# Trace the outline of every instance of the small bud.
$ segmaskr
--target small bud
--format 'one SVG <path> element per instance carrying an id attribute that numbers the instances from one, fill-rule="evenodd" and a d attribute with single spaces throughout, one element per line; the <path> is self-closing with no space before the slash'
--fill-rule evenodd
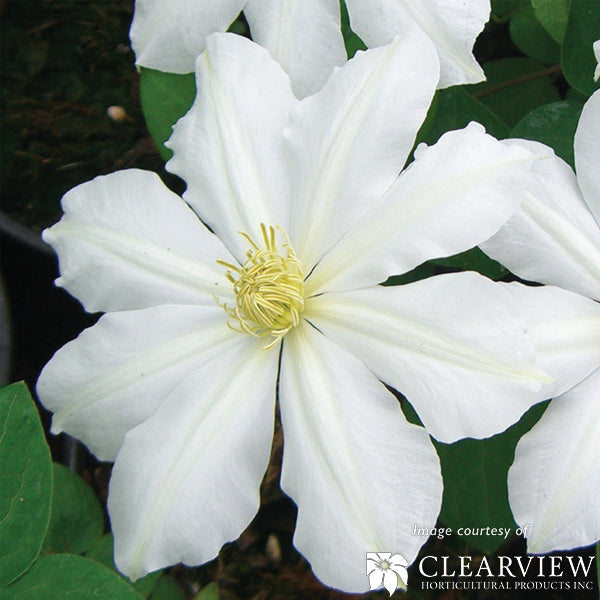
<path id="1" fill-rule="evenodd" d="M 115 122 L 119 123 L 132 120 L 127 113 L 123 107 L 119 106 L 109 106 L 106 112 L 108 116 Z"/>

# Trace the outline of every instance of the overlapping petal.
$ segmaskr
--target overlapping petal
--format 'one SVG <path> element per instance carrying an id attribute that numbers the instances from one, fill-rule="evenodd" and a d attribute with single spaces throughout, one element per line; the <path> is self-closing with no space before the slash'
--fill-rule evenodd
<path id="1" fill-rule="evenodd" d="M 534 163 L 532 175 L 524 184 L 520 195 L 523 201 L 517 213 L 489 240 L 479 245 L 487 254 L 500 262 L 517 275 L 525 279 L 555 285 L 600 300 L 600 229 L 582 195 L 572 169 L 561 159 L 555 156 L 548 147 L 538 143 L 520 140 L 519 143 L 541 157 Z"/>
<path id="2" fill-rule="evenodd" d="M 163 303 L 214 305 L 213 295 L 217 288 L 226 299 L 232 292 L 215 260 L 230 256 L 219 240 L 207 230 L 190 208 L 164 185 L 155 173 L 131 169 L 96 178 L 70 190 L 63 198 L 62 205 L 65 214 L 57 224 L 43 232 L 44 240 L 52 245 L 59 257 L 61 275 L 55 282 L 78 298 L 88 311 L 113 311 L 143 308 Z"/>
<path id="3" fill-rule="evenodd" d="M 198 92 L 192 108 L 176 125 L 168 144 L 175 154 L 166 167 L 181 176 L 188 185 L 184 198 L 219 237 L 235 257 L 243 263 L 248 241 L 238 234 L 240 230 L 260 240 L 260 223 L 288 227 L 290 204 L 290 189 L 284 158 L 282 130 L 287 123 L 290 109 L 297 101 L 292 93 L 288 77 L 265 49 L 240 36 L 229 34 L 216 34 L 207 39 L 207 51 L 198 58 L 196 74 Z"/>
<path id="4" fill-rule="evenodd" d="M 535 401 L 535 391 L 549 378 L 534 365 L 534 351 L 516 306 L 508 291 L 478 274 L 467 272 L 438 276 L 407 285 L 386 288 L 378 286 L 349 292 L 325 294 L 308 299 L 305 316 L 328 337 L 361 359 L 375 375 L 404 394 L 414 407 L 429 433 L 442 442 L 452 442 L 465 437 L 483 438 L 501 432 L 516 421 Z"/>
<path id="5" fill-rule="evenodd" d="M 449 1 L 445 0 L 346 0 L 352 28 L 370 48 L 388 43 L 397 35 L 404 36 L 409 28 L 416 25 L 431 39 L 435 46 L 440 59 L 441 67 L 440 88 L 465 83 L 476 83 L 485 79 L 484 73 L 472 54 L 475 39 L 482 30 L 490 15 L 490 0 Z"/>
<path id="6" fill-rule="evenodd" d="M 440 508 L 442 485 L 438 458 L 426 432 L 406 421 L 396 400 L 357 359 L 334 344 L 308 324 L 304 322 L 285 337 L 281 368 L 280 385 L 281 414 L 284 433 L 284 451 L 281 486 L 299 505 L 294 544 L 309 561 L 315 574 L 327 585 L 357 592 L 369 589 L 365 574 L 365 551 L 395 550 L 412 563 L 423 541 L 412 534 L 412 523 L 434 524 Z"/>
<path id="7" fill-rule="evenodd" d="M 228 348 L 181 381 L 153 416 L 127 434 L 114 466 L 109 491 L 108 508 L 115 539 L 115 561 L 120 570 L 132 578 L 137 578 L 150 571 L 180 562 L 197 565 L 213 558 L 223 544 L 237 538 L 258 510 L 260 483 L 268 464 L 273 432 L 278 349 L 263 352 L 261 340 L 239 335 L 236 344 Z"/>
<path id="8" fill-rule="evenodd" d="M 386 47 L 356 54 L 354 59 L 335 72 L 321 91 L 297 105 L 292 112 L 290 126 L 285 133 L 289 148 L 289 163 L 292 170 L 293 202 L 290 236 L 298 255 L 308 271 L 333 244 L 377 202 L 396 178 L 404 163 L 433 96 L 438 75 L 438 62 L 431 42 L 417 30 L 410 30 L 403 39 L 397 39 Z"/>
<path id="9" fill-rule="evenodd" d="M 418 148 L 414 161 L 400 176 L 377 206 L 328 252 L 314 270 L 307 282 L 309 292 L 355 289 L 385 281 L 389 275 L 403 273 L 430 259 L 451 255 L 468 249 L 491 236 L 516 210 L 521 200 L 520 187 L 528 176 L 533 157 L 531 153 L 515 145 L 505 145 L 485 133 L 479 124 L 471 123 L 466 129 L 445 133 L 434 146 Z"/>
<path id="10" fill-rule="evenodd" d="M 136 0 L 134 16 L 130 31 L 132 47 L 136 55 L 136 64 L 158 70 L 176 73 L 186 73 L 193 72 L 196 58 L 206 48 L 206 37 L 213 32 L 225 31 L 240 12 L 247 0 L 158 0 Z"/>
<path id="11" fill-rule="evenodd" d="M 598 508 L 598 490 L 600 486 L 600 471 L 597 466 L 600 453 L 600 369 L 585 380 L 565 394 L 552 400 L 542 418 L 533 429 L 522 437 L 516 449 L 515 460 L 508 473 L 509 499 L 516 522 L 522 526 L 529 524 L 531 528 L 528 538 L 528 552 L 541 553 L 588 545 L 600 539 L 600 512 Z"/>
<path id="12" fill-rule="evenodd" d="M 525 320 L 528 332 L 535 348 L 537 364 L 555 380 L 543 385 L 536 396 L 541 400 L 557 396 L 571 388 L 600 367 L 600 304 L 590 299 L 559 288 L 548 286 L 533 287 L 514 283 L 506 285 L 506 289 L 510 292 L 518 306 L 519 312 Z"/>
<path id="13" fill-rule="evenodd" d="M 302 98 L 317 91 L 327 79 L 333 67 L 346 63 L 347 57 L 340 27 L 340 9 L 339 0 L 262 0 L 248 0 L 244 12 L 249 24 L 253 41 L 268 49 L 273 57 L 289 75 L 296 96 Z"/>
<path id="14" fill-rule="evenodd" d="M 181 380 L 238 339 L 238 334 L 226 326 L 226 314 L 217 306 L 163 305 L 140 310 L 112 313 L 103 316 L 97 324 L 81 333 L 79 337 L 61 348 L 43 370 L 37 384 L 39 398 L 47 409 L 53 411 L 52 433 L 65 431 L 81 440 L 101 460 L 114 460 L 121 445 L 125 434 L 152 415 Z"/>
<path id="15" fill-rule="evenodd" d="M 581 114 L 574 140 L 575 162 L 577 173 L 577 179 L 586 201 L 598 224 L 600 224 L 600 170 L 598 166 L 600 154 L 600 90 L 597 90 L 585 104 Z"/>

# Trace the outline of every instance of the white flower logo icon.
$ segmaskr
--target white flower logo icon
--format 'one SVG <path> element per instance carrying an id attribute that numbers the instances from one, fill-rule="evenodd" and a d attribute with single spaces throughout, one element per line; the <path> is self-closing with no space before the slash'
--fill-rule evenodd
<path id="1" fill-rule="evenodd" d="M 383 586 L 389 592 L 390 596 L 400 587 L 406 587 L 408 581 L 407 562 L 400 554 L 392 554 L 388 552 L 368 552 L 366 555 L 366 568 L 371 590 L 377 589 Z"/>

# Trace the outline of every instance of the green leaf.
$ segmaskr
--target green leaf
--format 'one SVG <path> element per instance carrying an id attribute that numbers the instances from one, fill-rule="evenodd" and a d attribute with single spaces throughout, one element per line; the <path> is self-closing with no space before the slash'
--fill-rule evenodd
<path id="1" fill-rule="evenodd" d="M 0 389 L 0 586 L 11 582 L 27 570 L 39 554 L 48 527 L 52 494 L 52 468 L 49 448 L 46 442 L 37 410 L 25 383 L 17 383 Z"/>
<path id="2" fill-rule="evenodd" d="M 461 86 L 455 86 L 449 88 L 438 90 L 435 95 L 427 117 L 418 134 L 416 144 L 424 142 L 430 145 L 435 144 L 441 135 L 447 131 L 463 128 L 467 126 L 469 122 L 476 121 L 482 124 L 488 132 L 498 138 L 508 137 L 509 129 L 493 111 L 471 95 Z"/>
<path id="3" fill-rule="evenodd" d="M 365 50 L 367 47 L 359 36 L 351 30 L 348 11 L 344 0 L 340 0 L 341 22 L 341 29 L 348 58 L 351 59 L 358 50 Z"/>
<path id="4" fill-rule="evenodd" d="M 114 551 L 113 542 L 113 537 L 110 533 L 103 536 L 92 546 L 85 552 L 86 556 L 106 566 L 117 573 L 139 593 L 146 598 L 151 593 L 155 586 L 163 571 L 161 570 L 150 573 L 132 583 L 120 573 L 114 563 L 113 555 Z"/>
<path id="5" fill-rule="evenodd" d="M 488 81 L 468 87 L 468 91 L 498 115 L 509 127 L 513 127 L 526 115 L 537 106 L 560 100 L 560 95 L 549 75 L 554 73 L 553 69 L 531 59 L 510 57 L 488 62 L 482 65 Z"/>
<path id="6" fill-rule="evenodd" d="M 103 565 L 87 558 L 71 554 L 54 554 L 41 557 L 25 575 L 10 585 L 5 591 L 8 595 L 6 600 L 62 600 L 69 598 L 80 600 L 143 600 L 141 596 L 121 578 Z"/>
<path id="7" fill-rule="evenodd" d="M 511 14 L 518 10 L 523 0 L 492 0 L 491 7 L 493 15 L 502 19 L 506 19 L 510 18 Z"/>
<path id="8" fill-rule="evenodd" d="M 173 126 L 190 108 L 194 100 L 196 91 L 194 74 L 177 74 L 163 72 L 142 67 L 140 81 L 140 93 L 142 109 L 148 129 L 163 159 L 167 160 L 172 156 L 172 151 L 164 146 L 164 142 L 169 139 Z"/>
<path id="9" fill-rule="evenodd" d="M 185 600 L 185 596 L 173 580 L 164 575 L 158 580 L 158 582 L 148 600 Z"/>
<path id="10" fill-rule="evenodd" d="M 104 521 L 102 508 L 97 497 L 93 491 L 80 476 L 61 465 L 55 463 L 53 467 L 54 473 L 54 489 L 50 522 L 43 546 L 43 551 L 52 553 L 68 552 L 76 554 L 85 550 L 102 536 Z"/>
<path id="11" fill-rule="evenodd" d="M 560 62 L 560 46 L 550 35 L 541 24 L 536 15 L 532 6 L 527 1 L 517 13 L 513 15 L 510 21 L 509 28 L 511 38 L 517 47 L 526 55 L 533 59 L 546 64 L 554 64 Z"/>
<path id="12" fill-rule="evenodd" d="M 547 402 L 533 406 L 519 422 L 500 434 L 483 440 L 465 439 L 452 444 L 435 443 L 441 461 L 444 484 L 444 491 L 440 520 L 457 534 L 459 528 L 497 527 L 510 528 L 513 534 L 516 526 L 508 504 L 507 477 L 508 470 L 513 461 L 515 448 L 519 438 L 538 421 L 546 407 Z M 501 536 L 479 535 L 463 535 L 462 537 L 485 553 L 493 552 L 506 540 Z"/>
<path id="13" fill-rule="evenodd" d="M 217 583 L 213 582 L 206 586 L 195 596 L 194 600 L 219 600 L 219 589 Z"/>
<path id="14" fill-rule="evenodd" d="M 532 4 L 536 17 L 543 27 L 558 44 L 562 44 L 565 34 L 569 11 L 570 0 L 532 0 Z"/>
<path id="15" fill-rule="evenodd" d="M 562 158 L 574 168 L 574 156 L 573 141 L 582 108 L 580 103 L 566 100 L 549 104 L 536 108 L 519 122 L 511 132 L 511 138 L 522 138 L 541 142 L 553 148 L 558 156 Z"/>
<path id="16" fill-rule="evenodd" d="M 593 51 L 593 43 L 600 38 L 600 5 L 598 0 L 571 0 L 568 20 L 562 50 L 562 60 L 563 72 L 568 82 L 579 91 L 587 96 L 591 95 L 595 89 L 600 88 L 600 81 L 595 83 L 593 78 L 595 69 L 597 63 Z"/>

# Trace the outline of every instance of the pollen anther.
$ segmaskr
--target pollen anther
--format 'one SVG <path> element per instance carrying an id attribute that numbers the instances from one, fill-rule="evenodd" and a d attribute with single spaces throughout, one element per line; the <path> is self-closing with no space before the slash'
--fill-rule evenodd
<path id="1" fill-rule="evenodd" d="M 260 224 L 264 249 L 245 232 L 239 232 L 250 244 L 244 264 L 240 267 L 224 261 L 216 261 L 227 268 L 226 277 L 232 284 L 236 299 L 236 306 L 232 307 L 219 303 L 234 320 L 235 324 L 229 323 L 230 327 L 257 337 L 272 336 L 272 340 L 263 348 L 267 349 L 272 348 L 294 327 L 298 325 L 304 306 L 303 269 L 291 246 L 289 239 L 282 227 L 276 227 L 286 241 L 282 244 L 283 252 L 277 251 L 275 227 Z"/>

